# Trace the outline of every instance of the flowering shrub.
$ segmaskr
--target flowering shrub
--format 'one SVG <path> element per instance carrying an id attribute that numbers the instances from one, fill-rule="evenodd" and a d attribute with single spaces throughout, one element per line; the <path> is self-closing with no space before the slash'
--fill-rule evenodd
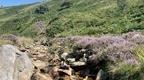
<path id="1" fill-rule="evenodd" d="M 124 34 L 121 36 L 110 36 L 94 37 L 83 37 L 79 36 L 73 37 L 70 39 L 75 42 L 76 46 L 74 46 L 78 49 L 89 49 L 93 50 L 93 53 L 97 55 L 103 53 L 102 55 L 105 56 L 107 56 L 110 60 L 115 62 L 118 61 L 122 61 L 129 64 L 138 64 L 138 62 L 135 56 L 133 55 L 132 50 L 135 47 L 140 44 L 143 44 L 144 42 L 144 37 L 141 33 L 135 32 L 129 32 L 131 33 Z"/>
<path id="2" fill-rule="evenodd" d="M 38 33 L 45 33 L 46 29 L 46 25 L 43 21 L 39 21 L 35 23 L 36 27 L 37 30 L 41 32 Z"/>
<path id="3" fill-rule="evenodd" d="M 15 35 L 11 34 L 8 34 L 0 36 L 1 39 L 6 40 L 13 41 L 11 42 L 17 43 L 18 41 L 18 37 Z"/>
<path id="4" fill-rule="evenodd" d="M 56 51 L 53 53 L 57 53 L 60 55 L 65 52 L 70 54 L 67 55 L 66 58 L 71 59 L 75 59 L 75 61 L 85 62 L 86 64 L 86 69 L 82 71 L 84 72 L 89 71 L 89 74 L 92 75 L 96 75 L 96 73 L 99 69 L 103 69 L 108 75 L 108 79 L 106 80 L 129 80 L 127 79 L 134 80 L 138 80 L 143 79 L 141 75 L 138 74 L 143 74 L 143 69 L 144 57 L 143 53 L 144 51 L 143 46 L 138 46 L 144 44 L 144 35 L 138 32 L 128 32 L 130 33 L 120 35 L 118 36 L 110 36 L 112 35 L 106 36 L 96 37 L 80 36 L 76 36 L 64 38 L 57 38 L 51 39 L 51 43 L 52 43 L 50 51 L 51 50 Z M 70 47 L 69 46 L 69 45 L 74 45 Z M 67 49 L 68 47 L 68 51 Z"/>

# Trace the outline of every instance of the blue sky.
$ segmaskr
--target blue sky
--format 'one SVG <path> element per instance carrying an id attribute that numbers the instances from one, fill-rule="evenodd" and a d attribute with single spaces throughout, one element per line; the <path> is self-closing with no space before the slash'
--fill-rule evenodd
<path id="1" fill-rule="evenodd" d="M 34 3 L 39 1 L 41 0 L 0 0 L 0 5 L 7 6 L 12 6 L 24 4 Z"/>

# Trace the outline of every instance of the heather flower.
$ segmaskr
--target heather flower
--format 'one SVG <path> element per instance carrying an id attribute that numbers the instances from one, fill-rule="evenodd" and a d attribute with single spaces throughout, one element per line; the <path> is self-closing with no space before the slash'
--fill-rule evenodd
<path id="1" fill-rule="evenodd" d="M 39 33 L 44 33 L 46 29 L 46 26 L 44 22 L 43 21 L 39 21 L 35 23 L 36 27 L 37 30 L 41 32 Z"/>
<path id="2" fill-rule="evenodd" d="M 138 62 L 136 58 L 133 54 L 132 51 L 135 46 L 136 48 L 136 45 L 144 43 L 144 37 L 141 33 L 135 32 L 129 32 L 131 33 L 124 34 L 121 36 L 110 36 L 94 37 L 80 36 L 72 37 L 71 40 L 77 45 L 74 47 L 78 47 L 80 49 L 89 49 L 93 50 L 93 53 L 97 55 L 102 53 L 106 53 L 102 55 L 104 56 L 106 55 L 110 60 L 115 62 L 119 61 L 119 60 L 129 64 L 138 64 Z"/>
<path id="3" fill-rule="evenodd" d="M 5 40 L 9 40 L 15 43 L 18 42 L 18 37 L 17 36 L 12 34 L 7 34 L 9 35 L 2 35 L 1 38 Z"/>

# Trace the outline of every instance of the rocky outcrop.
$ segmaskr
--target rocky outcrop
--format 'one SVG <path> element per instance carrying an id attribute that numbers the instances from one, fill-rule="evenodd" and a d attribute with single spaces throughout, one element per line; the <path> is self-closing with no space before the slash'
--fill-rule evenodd
<path id="1" fill-rule="evenodd" d="M 15 47 L 11 45 L 4 45 L 0 47 L 0 80 L 30 80 L 31 74 L 32 76 L 33 66 L 30 60 L 26 54 L 21 52 Z"/>

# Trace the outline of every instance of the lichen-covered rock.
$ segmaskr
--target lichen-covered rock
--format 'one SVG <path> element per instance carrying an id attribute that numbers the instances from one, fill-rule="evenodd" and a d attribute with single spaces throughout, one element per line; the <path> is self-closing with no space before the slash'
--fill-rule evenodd
<path id="1" fill-rule="evenodd" d="M 31 74 L 32 76 L 33 66 L 30 60 L 26 54 L 21 52 L 15 47 L 11 45 L 4 45 L 0 47 L 0 80 L 30 80 Z"/>

